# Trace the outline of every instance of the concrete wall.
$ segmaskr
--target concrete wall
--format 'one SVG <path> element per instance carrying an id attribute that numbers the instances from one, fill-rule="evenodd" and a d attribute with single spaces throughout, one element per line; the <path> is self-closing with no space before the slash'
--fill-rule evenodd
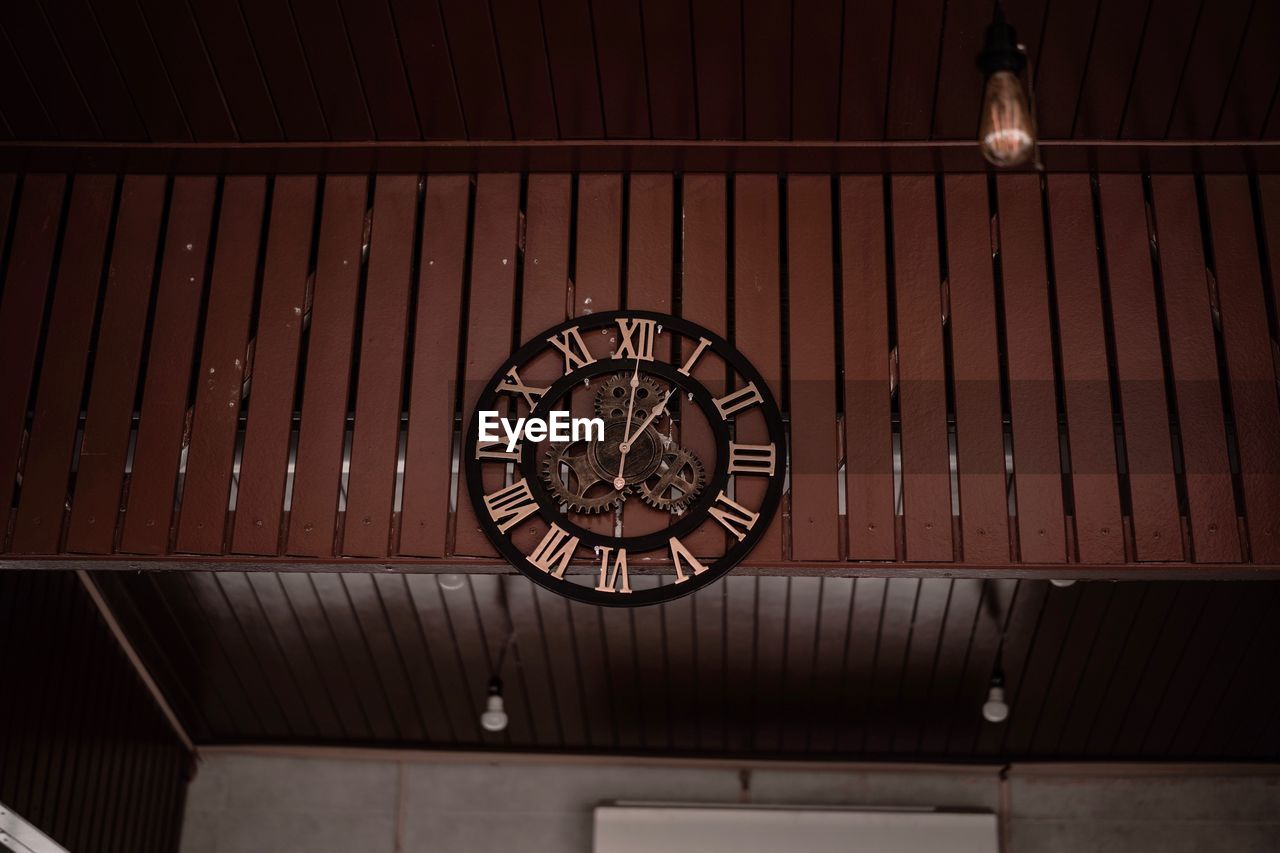
<path id="1" fill-rule="evenodd" d="M 699 803 L 918 805 L 984 808 L 1002 813 L 1008 853 L 1056 853 L 1076 850 L 1177 853 L 1184 851 L 1280 851 L 1280 774 L 1165 775 L 1092 776 L 1087 769 L 1051 772 L 1015 767 L 1003 792 L 995 769 L 796 770 L 752 768 L 746 792 L 740 769 L 605 764 L 391 761 L 298 758 L 222 753 L 207 755 L 189 792 L 181 853 L 291 853 L 358 850 L 364 853 L 508 853 L 590 853 L 593 806 L 604 801 L 635 800 Z"/>

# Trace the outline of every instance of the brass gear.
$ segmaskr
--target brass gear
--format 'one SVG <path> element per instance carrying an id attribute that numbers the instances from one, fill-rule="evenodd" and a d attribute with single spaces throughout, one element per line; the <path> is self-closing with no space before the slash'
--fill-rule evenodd
<path id="1" fill-rule="evenodd" d="M 630 384 L 631 374 L 621 373 L 609 377 L 602 383 L 595 396 L 595 413 L 607 420 L 625 419 L 631 390 Z M 641 420 L 656 406 L 661 405 L 664 389 L 662 385 L 649 377 L 641 375 L 638 379 L 632 419 L 636 421 Z"/>
<path id="2" fill-rule="evenodd" d="M 589 457 L 588 446 L 585 442 L 551 443 L 544 454 L 541 469 L 541 477 L 548 489 L 563 506 L 571 511 L 587 514 L 597 514 L 614 509 L 625 500 L 625 492 L 614 489 L 609 477 L 599 470 Z M 607 486 L 607 492 L 593 495 L 588 493 L 601 484 Z M 565 474 L 561 466 L 568 467 L 572 484 L 565 482 Z"/>
<path id="3" fill-rule="evenodd" d="M 675 514 L 683 513 L 698 498 L 706 484 L 705 470 L 701 462 L 693 452 L 679 446 L 669 449 L 663 454 L 662 465 L 646 480 L 638 484 L 641 499 L 649 506 Z M 669 494 L 673 489 L 678 493 L 673 496 Z"/>

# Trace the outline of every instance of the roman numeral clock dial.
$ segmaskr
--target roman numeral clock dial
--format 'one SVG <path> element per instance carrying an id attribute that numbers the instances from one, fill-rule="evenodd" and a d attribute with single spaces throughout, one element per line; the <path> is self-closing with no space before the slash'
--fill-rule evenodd
<path id="1" fill-rule="evenodd" d="M 476 518 L 500 553 L 529 579 L 563 596 L 593 604 L 630 606 L 661 603 L 715 582 L 743 560 L 767 529 L 780 501 L 786 469 L 784 422 L 765 380 L 743 355 L 722 338 L 689 321 L 653 312 L 613 311 L 576 318 L 531 338 L 496 371 L 471 414 L 462 455 Z M 748 479 L 765 487 L 737 488 Z M 698 377 L 716 377 L 711 388 Z"/>

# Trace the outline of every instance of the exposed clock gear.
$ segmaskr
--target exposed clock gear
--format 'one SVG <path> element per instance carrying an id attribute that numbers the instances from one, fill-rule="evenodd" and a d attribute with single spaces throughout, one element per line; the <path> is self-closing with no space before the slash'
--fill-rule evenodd
<path id="1" fill-rule="evenodd" d="M 681 513 L 694 503 L 704 488 L 706 481 L 705 469 L 695 454 L 685 448 L 673 447 L 664 452 L 660 465 L 653 475 L 639 485 L 640 496 L 643 501 L 653 507 L 673 513 Z"/>
<path id="2" fill-rule="evenodd" d="M 595 410 L 598 415 L 606 419 L 625 419 L 631 391 L 630 382 L 632 374 L 620 373 L 609 377 L 602 383 L 595 396 Z M 661 404 L 665 389 L 660 383 L 647 376 L 638 377 L 632 420 L 641 420 L 656 406 Z"/>
<path id="3" fill-rule="evenodd" d="M 625 492 L 616 490 L 611 483 L 611 476 L 604 475 L 600 468 L 591 461 L 588 451 L 591 445 L 585 442 L 551 443 L 543 456 L 541 477 L 550 492 L 567 510 L 588 514 L 597 514 L 611 510 L 620 505 L 626 496 Z"/>

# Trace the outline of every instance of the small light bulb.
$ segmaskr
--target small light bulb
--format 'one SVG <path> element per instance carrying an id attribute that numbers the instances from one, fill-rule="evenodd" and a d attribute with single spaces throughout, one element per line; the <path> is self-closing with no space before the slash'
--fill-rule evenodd
<path id="1" fill-rule="evenodd" d="M 982 713 L 985 720 L 991 723 L 1001 723 L 1007 719 L 1009 712 L 1009 707 L 1005 700 L 1004 688 L 994 680 L 989 690 L 988 697 L 982 708 Z"/>
<path id="2" fill-rule="evenodd" d="M 461 574 L 442 574 L 438 576 L 438 581 L 441 588 L 447 590 L 457 590 L 462 588 L 465 584 L 465 576 Z"/>
<path id="3" fill-rule="evenodd" d="M 1067 588 L 1073 585 L 1077 582 L 1075 579 L 1051 579 L 1050 582 L 1054 587 L 1063 588 Z"/>
<path id="4" fill-rule="evenodd" d="M 982 154 L 992 164 L 1001 167 L 1020 166 L 1029 160 L 1035 148 L 1035 132 L 1027 99 L 1021 82 L 1013 70 L 1001 70 L 990 74 L 986 82 L 979 133 Z"/>
<path id="5" fill-rule="evenodd" d="M 495 677 L 489 682 L 486 709 L 481 715 L 480 719 L 482 727 L 488 732 L 501 732 L 507 728 L 509 718 L 504 708 L 504 702 L 502 694 L 502 683 L 499 678 Z"/>

